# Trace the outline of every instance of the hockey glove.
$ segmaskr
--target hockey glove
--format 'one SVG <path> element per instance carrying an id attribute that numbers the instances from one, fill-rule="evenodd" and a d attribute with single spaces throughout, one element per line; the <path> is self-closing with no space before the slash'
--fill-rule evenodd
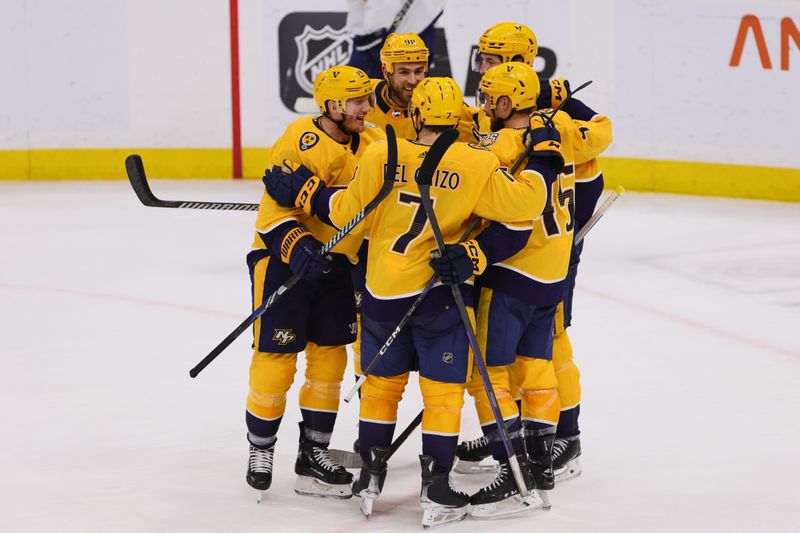
<path id="1" fill-rule="evenodd" d="M 561 138 L 557 129 L 551 124 L 545 125 L 546 119 L 540 114 L 534 113 L 531 118 L 529 127 L 524 134 L 524 141 L 526 146 L 530 147 L 529 159 L 535 158 L 541 161 L 545 161 L 556 173 L 560 173 L 564 167 L 564 159 L 561 150 Z"/>
<path id="2" fill-rule="evenodd" d="M 443 255 L 433 257 L 429 263 L 442 282 L 450 285 L 464 282 L 472 276 L 480 274 L 487 268 L 487 258 L 477 241 L 470 240 L 459 244 L 447 244 Z"/>
<path id="3" fill-rule="evenodd" d="M 298 226 L 289 231 L 281 242 L 281 258 L 284 263 L 288 263 L 290 269 L 293 273 L 306 280 L 313 280 L 330 271 L 331 267 L 330 257 L 319 255 L 323 245 L 312 236 L 311 232 L 302 227 Z"/>
<path id="4" fill-rule="evenodd" d="M 555 109 L 561 105 L 571 93 L 569 82 L 563 78 L 556 78 L 548 80 L 543 80 L 541 87 L 540 93 L 537 99 L 537 109 L 546 109 L 550 108 Z"/>
<path id="5" fill-rule="evenodd" d="M 263 179 L 268 194 L 282 207 L 293 208 L 298 207 L 310 216 L 314 216 L 314 198 L 317 192 L 324 187 L 322 181 L 303 165 L 284 161 L 283 168 L 275 166 L 265 172 Z"/>

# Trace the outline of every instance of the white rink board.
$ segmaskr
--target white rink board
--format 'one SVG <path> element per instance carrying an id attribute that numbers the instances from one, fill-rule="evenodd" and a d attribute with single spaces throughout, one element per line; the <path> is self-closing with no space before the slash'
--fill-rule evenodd
<path id="1" fill-rule="evenodd" d="M 536 31 L 541 45 L 555 51 L 558 64 L 555 74 L 577 81 L 595 80 L 581 96 L 597 110 L 614 118 L 615 142 L 607 153 L 611 156 L 800 168 L 800 152 L 793 145 L 800 116 L 796 95 L 800 80 L 800 50 L 789 40 L 789 70 L 780 70 L 780 20 L 787 17 L 800 26 L 800 3 L 787 1 L 598 0 L 594 2 L 499 0 L 493 2 L 448 0 L 439 25 L 445 29 L 452 71 L 458 83 L 465 83 L 469 49 L 488 24 L 511 19 L 528 24 Z M 176 147 L 201 148 L 231 146 L 231 110 L 228 2 L 221 0 L 138 0 L 134 2 L 98 0 L 8 0 L 0 6 L 0 55 L 9 81 L 0 85 L 0 150 L 59 148 Z M 288 4 L 262 0 L 241 0 L 239 6 L 242 131 L 244 147 L 268 147 L 296 115 L 282 103 L 279 60 L 278 28 L 289 13 L 322 11 L 345 12 L 346 1 L 300 0 Z M 739 67 L 728 66 L 740 22 L 748 12 L 759 17 L 773 69 L 762 69 L 753 35 L 748 36 Z"/>

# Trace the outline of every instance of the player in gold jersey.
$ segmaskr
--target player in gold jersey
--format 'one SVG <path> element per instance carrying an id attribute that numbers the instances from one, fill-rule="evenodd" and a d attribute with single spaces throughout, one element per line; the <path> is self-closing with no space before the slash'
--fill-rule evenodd
<path id="1" fill-rule="evenodd" d="M 290 296 L 270 307 L 254 325 L 255 338 L 246 415 L 250 453 L 247 481 L 256 490 L 266 490 L 271 484 L 274 447 L 286 402 L 286 393 L 293 381 L 298 351 L 306 351 L 306 380 L 300 391 L 299 401 L 302 415 L 299 450 L 295 470 L 298 476 L 297 493 L 350 498 L 351 474 L 330 460 L 327 450 L 337 413 L 340 385 L 347 360 L 345 346 L 355 338 L 355 305 L 349 271 L 361 241 L 360 234 L 343 238 L 326 258 L 320 255 L 321 246 L 335 234 L 334 229 L 300 210 L 281 207 L 265 193 L 259 207 L 253 248 L 247 259 L 251 277 L 254 309 L 293 274 L 302 278 L 293 288 Z M 270 165 L 307 169 L 331 187 L 346 186 L 356 168 L 356 160 L 372 142 L 386 137 L 381 130 L 366 123 L 363 118 L 374 106 L 372 86 L 366 74 L 352 67 L 340 66 L 323 71 L 315 79 L 313 93 L 321 115 L 301 118 L 290 124 L 271 150 Z"/>
<path id="2" fill-rule="evenodd" d="M 483 277 L 478 307 L 478 335 L 485 345 L 487 366 L 494 369 L 498 379 L 497 394 L 503 415 L 513 428 L 519 427 L 512 393 L 521 388 L 522 424 L 532 470 L 539 490 L 552 489 L 552 475 L 549 461 L 559 410 L 555 373 L 551 362 L 554 321 L 557 305 L 561 298 L 568 265 L 573 232 L 574 188 L 574 164 L 594 157 L 610 143 L 610 123 L 604 116 L 588 122 L 575 121 L 559 110 L 552 118 L 560 138 L 565 169 L 552 181 L 547 183 L 548 202 L 542 217 L 534 222 L 532 233 L 523 249 L 511 257 L 489 267 Z M 482 143 L 495 153 L 504 165 L 511 167 L 525 150 L 525 136 L 531 126 L 548 120 L 541 114 L 534 112 L 539 91 L 538 76 L 528 64 L 510 62 L 490 68 L 481 80 L 480 93 L 484 110 L 491 122 L 493 132 Z M 496 428 L 479 380 L 474 376 L 467 388 L 475 398 L 480 420 L 493 456 L 502 463 L 497 480 L 485 490 L 490 501 L 492 492 L 509 493 L 497 487 L 513 486 L 501 447 L 496 440 Z M 511 385 L 503 368 L 513 363 L 517 384 Z"/>
<path id="3" fill-rule="evenodd" d="M 414 33 L 397 34 L 393 33 L 388 36 L 380 52 L 383 80 L 371 79 L 376 97 L 376 106 L 365 118 L 383 129 L 390 123 L 395 130 L 397 137 L 411 139 L 417 138 L 407 109 L 414 89 L 428 74 L 429 51 L 420 37 Z"/>
<path id="4" fill-rule="evenodd" d="M 463 94 L 450 78 L 426 78 L 415 90 L 410 105 L 419 140 L 398 139 L 398 164 L 393 192 L 365 221 L 370 242 L 365 296 L 362 311 L 362 365 L 368 366 L 401 317 L 432 276 L 430 262 L 446 282 L 461 282 L 486 269 L 487 265 L 510 256 L 525 242 L 507 246 L 483 234 L 462 244 L 447 245 L 445 256 L 433 262 L 429 254 L 436 246 L 414 177 L 431 143 L 445 130 L 456 126 L 463 104 Z M 352 489 L 356 496 L 368 497 L 367 485 L 373 454 L 391 443 L 397 417 L 397 407 L 412 369 L 418 365 L 424 405 L 423 425 L 423 505 L 428 507 L 425 520 L 449 520 L 462 517 L 470 498 L 451 488 L 448 479 L 455 455 L 465 383 L 471 369 L 467 339 L 449 288 L 439 284 L 430 291 L 408 324 L 402 329 L 362 386 L 359 433 L 365 467 Z M 476 217 L 508 223 L 527 220 L 528 225 L 542 213 L 547 192 L 544 184 L 556 176 L 549 162 L 554 148 L 535 152 L 530 161 L 531 172 L 517 179 L 510 176 L 491 152 L 479 146 L 455 142 L 444 155 L 432 180 L 431 195 L 445 241 L 455 242 Z M 347 189 L 339 192 L 296 174 L 283 176 L 288 181 L 300 180 L 291 188 L 311 192 L 300 201 L 307 211 L 339 228 L 379 190 L 388 152 L 384 143 L 376 143 L 366 150 Z M 461 286 L 466 301 L 471 301 L 472 292 L 467 284 Z"/>
<path id="5" fill-rule="evenodd" d="M 583 242 L 572 250 L 567 280 L 565 284 L 563 300 L 557 309 L 553 356 L 558 384 L 559 395 L 564 401 L 558 423 L 558 437 L 554 445 L 554 463 L 558 479 L 576 475 L 580 472 L 576 459 L 580 452 L 578 421 L 580 394 L 579 372 L 572 359 L 572 349 L 566 330 L 571 321 L 572 299 L 580 254 Z M 538 51 L 537 39 L 533 31 L 525 25 L 512 22 L 503 22 L 491 26 L 480 36 L 478 48 L 472 58 L 472 68 L 483 75 L 490 67 L 516 60 L 532 66 Z M 603 188 L 603 176 L 596 157 L 575 165 L 575 231 L 579 230 L 592 214 Z M 537 103 L 539 109 L 556 108 L 570 95 L 569 83 L 561 77 L 548 80 L 540 80 L 541 90 Z M 479 461 L 489 453 L 485 438 L 463 442 L 459 447 L 459 457 L 470 460 L 459 465 L 459 471 L 465 471 L 476 467 Z M 490 121 L 483 109 L 471 108 L 475 139 L 480 139 L 491 131 Z M 589 121 L 592 117 L 590 109 L 574 105 L 566 109 L 573 118 Z"/>

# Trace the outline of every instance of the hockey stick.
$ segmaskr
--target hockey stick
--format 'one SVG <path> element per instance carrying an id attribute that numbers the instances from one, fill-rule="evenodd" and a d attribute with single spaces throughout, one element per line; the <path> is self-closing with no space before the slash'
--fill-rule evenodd
<path id="1" fill-rule="evenodd" d="M 397 151 L 395 131 L 390 124 L 386 128 L 388 151 L 387 163 L 384 169 L 383 184 L 377 195 L 348 222 L 321 248 L 320 255 L 327 255 L 344 237 L 385 199 L 391 192 L 394 186 L 397 167 Z M 284 294 L 296 284 L 301 278 L 297 275 L 293 275 L 271 295 L 248 317 L 238 326 L 188 373 L 193 379 L 245 330 L 270 308 Z"/>
<path id="2" fill-rule="evenodd" d="M 410 319 L 425 297 L 439 279 L 435 274 L 429 281 L 407 311 L 391 334 L 377 353 L 366 369 L 362 369 L 362 374 L 343 400 L 348 403 L 361 387 L 366 379 L 392 344 L 402 329 Z M 466 240 L 479 223 L 481 219 L 477 217 L 470 225 L 462 236 L 459 242 Z"/>
<path id="3" fill-rule="evenodd" d="M 574 245 L 579 244 L 592 227 L 598 222 L 611 206 L 626 190 L 620 185 L 606 197 L 604 201 L 596 210 L 590 218 L 578 232 L 574 238 Z"/>
<path id="4" fill-rule="evenodd" d="M 575 236 L 575 244 L 581 243 L 585 236 L 603 216 L 607 212 L 611 206 L 626 190 L 621 186 L 618 186 L 615 190 L 611 192 L 600 206 L 596 210 L 592 216 Z M 392 444 L 382 460 L 387 461 L 405 441 L 413 430 L 421 423 L 422 417 L 422 411 L 417 416 Z M 474 228 L 471 226 L 464 235 L 461 240 L 465 240 Z M 354 387 L 348 396 L 351 398 L 358 387 Z M 330 450 L 347 454 L 353 454 L 351 452 L 336 450 Z M 409 309 L 409 315 L 414 309 Z M 338 460 L 337 462 L 341 464 L 343 460 Z M 364 371 L 365 376 L 369 371 Z M 359 377 L 359 383 L 363 379 Z M 372 365 L 366 369 L 369 370 Z M 381 353 L 379 350 L 379 357 Z"/>
<path id="5" fill-rule="evenodd" d="M 569 93 L 565 99 L 555 108 L 549 116 L 543 113 L 542 115 L 547 123 L 546 127 L 550 127 L 555 128 L 555 127 L 552 121 L 555 115 L 572 96 L 592 83 L 591 79 Z M 525 145 L 525 149 L 516 160 L 510 171 L 512 175 L 517 171 L 525 159 L 529 156 L 532 149 L 532 137 Z"/>
<path id="6" fill-rule="evenodd" d="M 125 165 L 128 178 L 134 191 L 142 204 L 149 207 L 178 208 L 236 211 L 257 211 L 260 204 L 248 203 L 174 201 L 168 200 L 162 200 L 156 197 L 151 190 L 147 180 L 141 157 L 137 154 L 130 154 L 125 161 Z"/>
<path id="7" fill-rule="evenodd" d="M 464 301 L 459 288 L 457 284 L 450 284 L 454 300 L 467 334 L 469 343 L 475 358 L 503 445 L 520 494 L 525 499 L 528 495 L 528 491 L 515 453 L 512 448 L 508 431 L 502 416 L 472 324 L 467 313 Z M 439 253 L 443 255 L 445 251 L 445 243 L 433 207 L 430 194 L 430 189 L 433 171 L 427 173 L 420 171 L 415 178 L 419 188 L 423 207 L 430 222 Z"/>

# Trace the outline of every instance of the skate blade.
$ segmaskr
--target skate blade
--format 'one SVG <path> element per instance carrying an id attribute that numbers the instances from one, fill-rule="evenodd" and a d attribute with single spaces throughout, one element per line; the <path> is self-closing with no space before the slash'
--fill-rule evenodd
<path id="1" fill-rule="evenodd" d="M 557 484 L 572 479 L 581 475 L 582 471 L 582 467 L 579 459 L 575 458 L 567 463 L 564 467 L 555 471 L 554 474 L 555 480 Z"/>
<path id="2" fill-rule="evenodd" d="M 468 461 L 458 460 L 453 469 L 455 473 L 470 475 L 475 475 L 491 473 L 497 473 L 498 463 L 491 456 L 480 461 Z"/>
<path id="3" fill-rule="evenodd" d="M 335 485 L 325 483 L 315 478 L 308 476 L 298 476 L 294 489 L 297 494 L 307 496 L 342 499 L 348 499 L 352 497 L 352 492 L 351 485 L 347 483 Z"/>
<path id="4" fill-rule="evenodd" d="M 551 491 L 535 490 L 542 502 L 542 509 L 549 510 L 552 506 L 549 493 Z"/>
<path id="5" fill-rule="evenodd" d="M 261 490 L 257 491 L 256 503 L 259 504 L 262 502 L 262 499 L 265 491 L 259 491 Z"/>
<path id="6" fill-rule="evenodd" d="M 487 504 L 473 505 L 469 514 L 474 518 L 479 519 L 498 519 L 518 514 L 522 512 L 543 508 L 544 503 L 539 495 L 535 491 L 531 491 L 526 498 L 516 495 L 501 501 Z"/>
<path id="7" fill-rule="evenodd" d="M 438 506 L 430 508 L 423 507 L 423 514 L 422 525 L 424 529 L 429 529 L 441 526 L 450 523 L 457 522 L 463 520 L 467 517 L 469 510 L 469 505 L 459 508 L 451 508 L 436 505 Z"/>
<path id="8" fill-rule="evenodd" d="M 365 518 L 369 519 L 373 512 L 373 508 L 376 497 L 372 497 L 372 495 L 368 495 L 365 490 L 359 497 L 361 502 L 359 503 L 360 509 Z"/>
<path id="9" fill-rule="evenodd" d="M 329 455 L 333 462 L 338 464 L 347 469 L 359 469 L 363 467 L 363 462 L 359 454 L 345 450 L 333 449 L 328 449 Z"/>

